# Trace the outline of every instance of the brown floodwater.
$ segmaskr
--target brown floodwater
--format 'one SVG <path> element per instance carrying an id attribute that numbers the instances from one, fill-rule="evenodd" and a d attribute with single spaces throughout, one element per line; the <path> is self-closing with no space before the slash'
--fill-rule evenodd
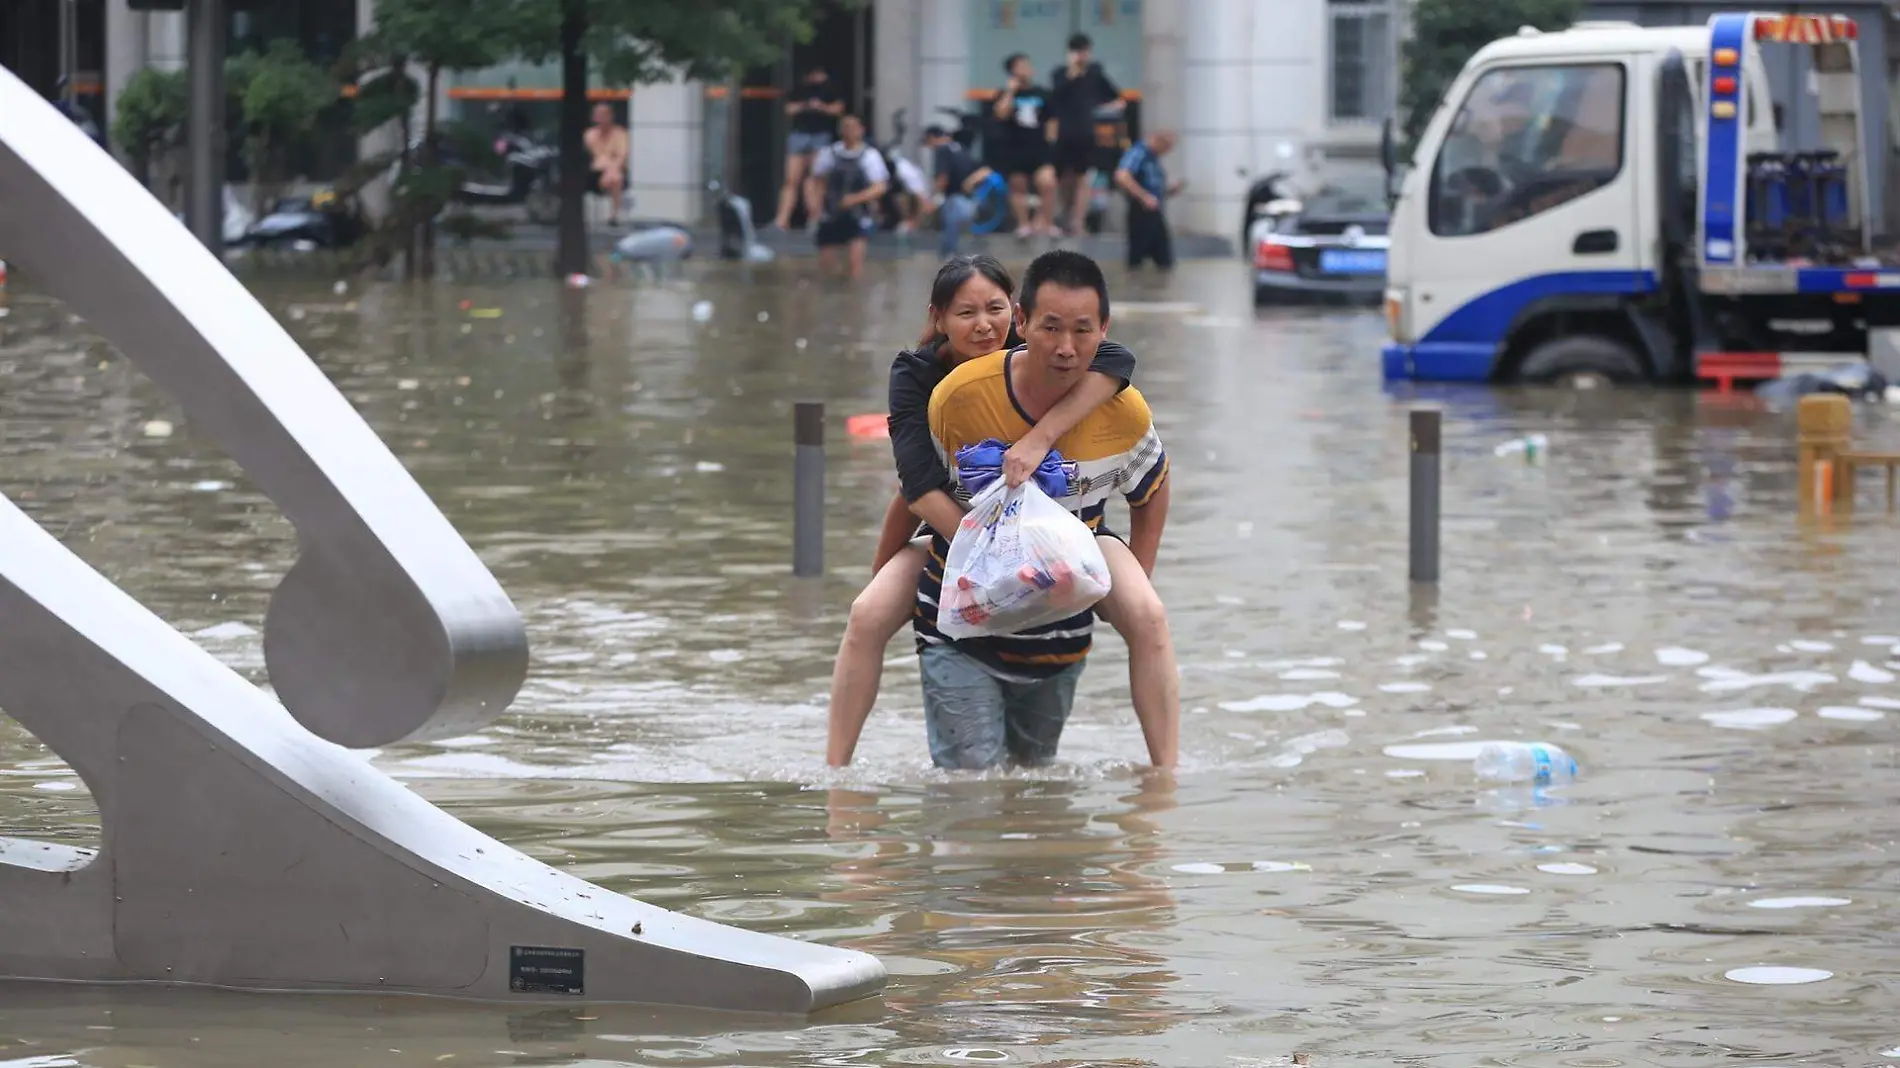
<path id="1" fill-rule="evenodd" d="M 417 1000 L 23 986 L 0 987 L 0 1066 L 1009 1064 L 1243 1066 L 1307 1051 L 1316 1065 L 1878 1064 L 1900 1061 L 1900 952 L 1893 939 L 1900 626 L 1892 576 L 1897 530 L 1873 488 L 1854 519 L 1797 520 L 1789 417 L 1673 393 L 1568 394 L 1464 388 L 1428 392 L 1446 411 L 1444 579 L 1434 596 L 1407 589 L 1405 395 L 1381 388 L 1376 312 L 1251 308 L 1240 262 L 1189 262 L 1166 284 L 1116 275 L 1112 335 L 1132 346 L 1177 479 L 1157 584 L 1169 607 L 1183 674 L 1183 765 L 1171 783 L 1142 777 L 1120 641 L 1104 630 L 1054 768 L 972 776 L 930 770 L 909 637 L 895 641 L 857 766 L 836 774 L 823 767 L 824 698 L 832 655 L 894 481 L 886 442 L 848 438 L 844 417 L 881 410 L 890 355 L 919 330 L 931 263 L 881 263 L 861 287 L 811 280 L 811 264 L 693 264 L 683 278 L 565 290 L 550 283 L 351 286 L 260 280 L 256 290 L 429 491 L 522 608 L 534 647 L 531 679 L 509 713 L 480 735 L 377 752 L 376 764 L 482 831 L 609 889 L 721 922 L 875 952 L 892 972 L 887 995 L 804 1022 L 610 1008 L 520 1010 Z M 145 604 L 262 685 L 261 617 L 293 549 L 291 528 L 162 393 L 62 309 L 16 286 L 0 330 L 0 490 Z M 0 835 L 96 843 L 97 813 L 75 775 L 8 720 L 0 724 Z M 829 405 L 827 575 L 809 584 L 790 579 L 792 402 Z M 1494 737 L 1558 741 L 1582 761 L 1580 781 L 1547 794 L 1485 788 L 1470 772 L 1473 743 Z M 1550 438 L 1541 463 L 1494 456 L 1494 447 L 1531 432 Z M 1862 410 L 1865 440 L 1900 439 L 1892 418 Z"/>

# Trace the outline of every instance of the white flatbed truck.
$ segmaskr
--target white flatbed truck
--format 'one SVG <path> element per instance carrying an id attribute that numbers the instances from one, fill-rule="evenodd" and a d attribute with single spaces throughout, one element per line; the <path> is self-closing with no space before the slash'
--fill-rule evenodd
<path id="1" fill-rule="evenodd" d="M 1761 380 L 1803 369 L 1900 352 L 1900 263 L 1876 256 L 1870 230 L 1856 23 L 1844 16 L 1724 12 L 1701 27 L 1645 28 L 1626 23 L 1583 23 L 1562 32 L 1524 31 L 1481 48 L 1455 80 L 1420 140 L 1394 206 L 1385 304 L 1391 340 L 1382 353 L 1387 380 L 1601 383 Z M 1785 146 L 1761 50 L 1806 47 L 1820 143 L 1796 152 Z"/>

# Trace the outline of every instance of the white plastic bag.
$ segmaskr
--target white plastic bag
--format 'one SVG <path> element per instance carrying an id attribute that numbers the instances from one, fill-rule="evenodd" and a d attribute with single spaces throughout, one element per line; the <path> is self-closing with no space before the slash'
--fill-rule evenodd
<path id="1" fill-rule="evenodd" d="M 1013 490 L 1000 478 L 974 498 L 949 547 L 939 602 L 937 630 L 951 640 L 1012 634 L 1059 621 L 1089 609 L 1109 592 L 1111 584 L 1107 564 L 1094 535 L 1080 519 L 1057 504 L 1031 480 Z"/>

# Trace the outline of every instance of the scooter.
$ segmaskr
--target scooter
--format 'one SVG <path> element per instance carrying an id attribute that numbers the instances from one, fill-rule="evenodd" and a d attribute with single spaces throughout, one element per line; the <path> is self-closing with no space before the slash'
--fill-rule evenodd
<path id="1" fill-rule="evenodd" d="M 1300 212 L 1302 204 L 1289 187 L 1292 175 L 1284 171 L 1273 171 L 1251 183 L 1244 205 L 1238 247 L 1248 249 L 1254 222 L 1263 217 L 1275 219 Z M 1241 177 L 1247 177 L 1243 169 Z"/>
<path id="2" fill-rule="evenodd" d="M 245 231 L 239 245 L 263 248 L 291 247 L 299 251 L 342 248 L 353 244 L 362 237 L 366 228 L 360 216 L 353 210 L 345 207 L 332 190 L 322 190 L 308 197 L 280 198 L 266 215 Z"/>
<path id="3" fill-rule="evenodd" d="M 749 198 L 736 194 L 730 194 L 718 199 L 717 216 L 720 232 L 719 256 L 724 259 L 741 259 L 752 262 L 764 262 L 776 259 L 774 250 L 758 241 Z M 723 186 L 717 180 L 709 183 L 708 188 L 716 194 Z"/>
<path id="4" fill-rule="evenodd" d="M 507 131 L 498 135 L 492 143 L 494 157 L 478 160 L 462 158 L 447 145 L 438 140 L 438 161 L 463 166 L 467 173 L 451 197 L 453 203 L 467 205 L 524 207 L 529 222 L 551 225 L 557 220 L 560 206 L 559 147 L 539 141 L 522 131 Z M 504 181 L 482 181 L 482 175 L 495 175 Z M 411 146 L 419 155 L 422 141 L 418 138 Z"/>

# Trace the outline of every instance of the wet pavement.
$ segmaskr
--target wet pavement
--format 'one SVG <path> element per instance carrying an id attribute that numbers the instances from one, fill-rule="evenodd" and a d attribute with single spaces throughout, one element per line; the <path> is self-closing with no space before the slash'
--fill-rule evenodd
<path id="1" fill-rule="evenodd" d="M 417 476 L 521 606 L 535 647 L 531 680 L 509 715 L 478 736 L 379 752 L 376 763 L 481 830 L 610 889 L 728 923 L 876 952 L 893 973 L 887 996 L 802 1022 L 594 1007 L 526 1010 L 389 999 L 19 987 L 0 989 L 0 1065 L 879 1065 L 884 1064 L 1251 1065 L 1306 1051 L 1314 1064 L 1505 1065 L 1879 1064 L 1900 1061 L 1900 954 L 1892 940 L 1900 635 L 1891 572 L 1896 525 L 1873 496 L 1852 521 L 1797 522 L 1790 418 L 1677 393 L 1565 394 L 1459 388 L 1427 394 L 1446 408 L 1444 580 L 1435 596 L 1406 585 L 1406 404 L 1378 383 L 1379 316 L 1345 309 L 1252 311 L 1241 262 L 1188 262 L 1169 283 L 1115 276 L 1114 336 L 1132 346 L 1178 481 L 1158 577 L 1184 670 L 1183 766 L 1173 784 L 1143 778 L 1120 641 L 1104 628 L 1056 768 L 970 777 L 929 770 L 911 644 L 897 640 L 857 766 L 837 774 L 823 768 L 824 697 L 832 653 L 894 483 L 886 442 L 848 439 L 844 417 L 881 410 L 891 351 L 920 330 L 931 265 L 919 259 L 880 266 L 864 286 L 811 282 L 811 264 L 694 264 L 680 280 L 588 288 L 259 283 L 261 295 Z M 0 329 L 0 489 L 98 568 L 234 667 L 264 682 L 258 626 L 293 546 L 290 526 L 148 381 L 65 314 L 17 288 Z M 0 727 L 0 834 L 96 843 L 97 812 L 71 772 L 9 721 Z M 827 576 L 815 585 L 789 579 L 792 402 L 822 398 L 831 416 Z M 1579 756 L 1584 777 L 1562 792 L 1488 791 L 1469 772 L 1476 741 L 1552 739 Z M 1496 445 L 1535 431 L 1551 440 L 1543 463 L 1493 456 Z M 1900 439 L 1892 418 L 1862 410 L 1864 441 Z"/>

